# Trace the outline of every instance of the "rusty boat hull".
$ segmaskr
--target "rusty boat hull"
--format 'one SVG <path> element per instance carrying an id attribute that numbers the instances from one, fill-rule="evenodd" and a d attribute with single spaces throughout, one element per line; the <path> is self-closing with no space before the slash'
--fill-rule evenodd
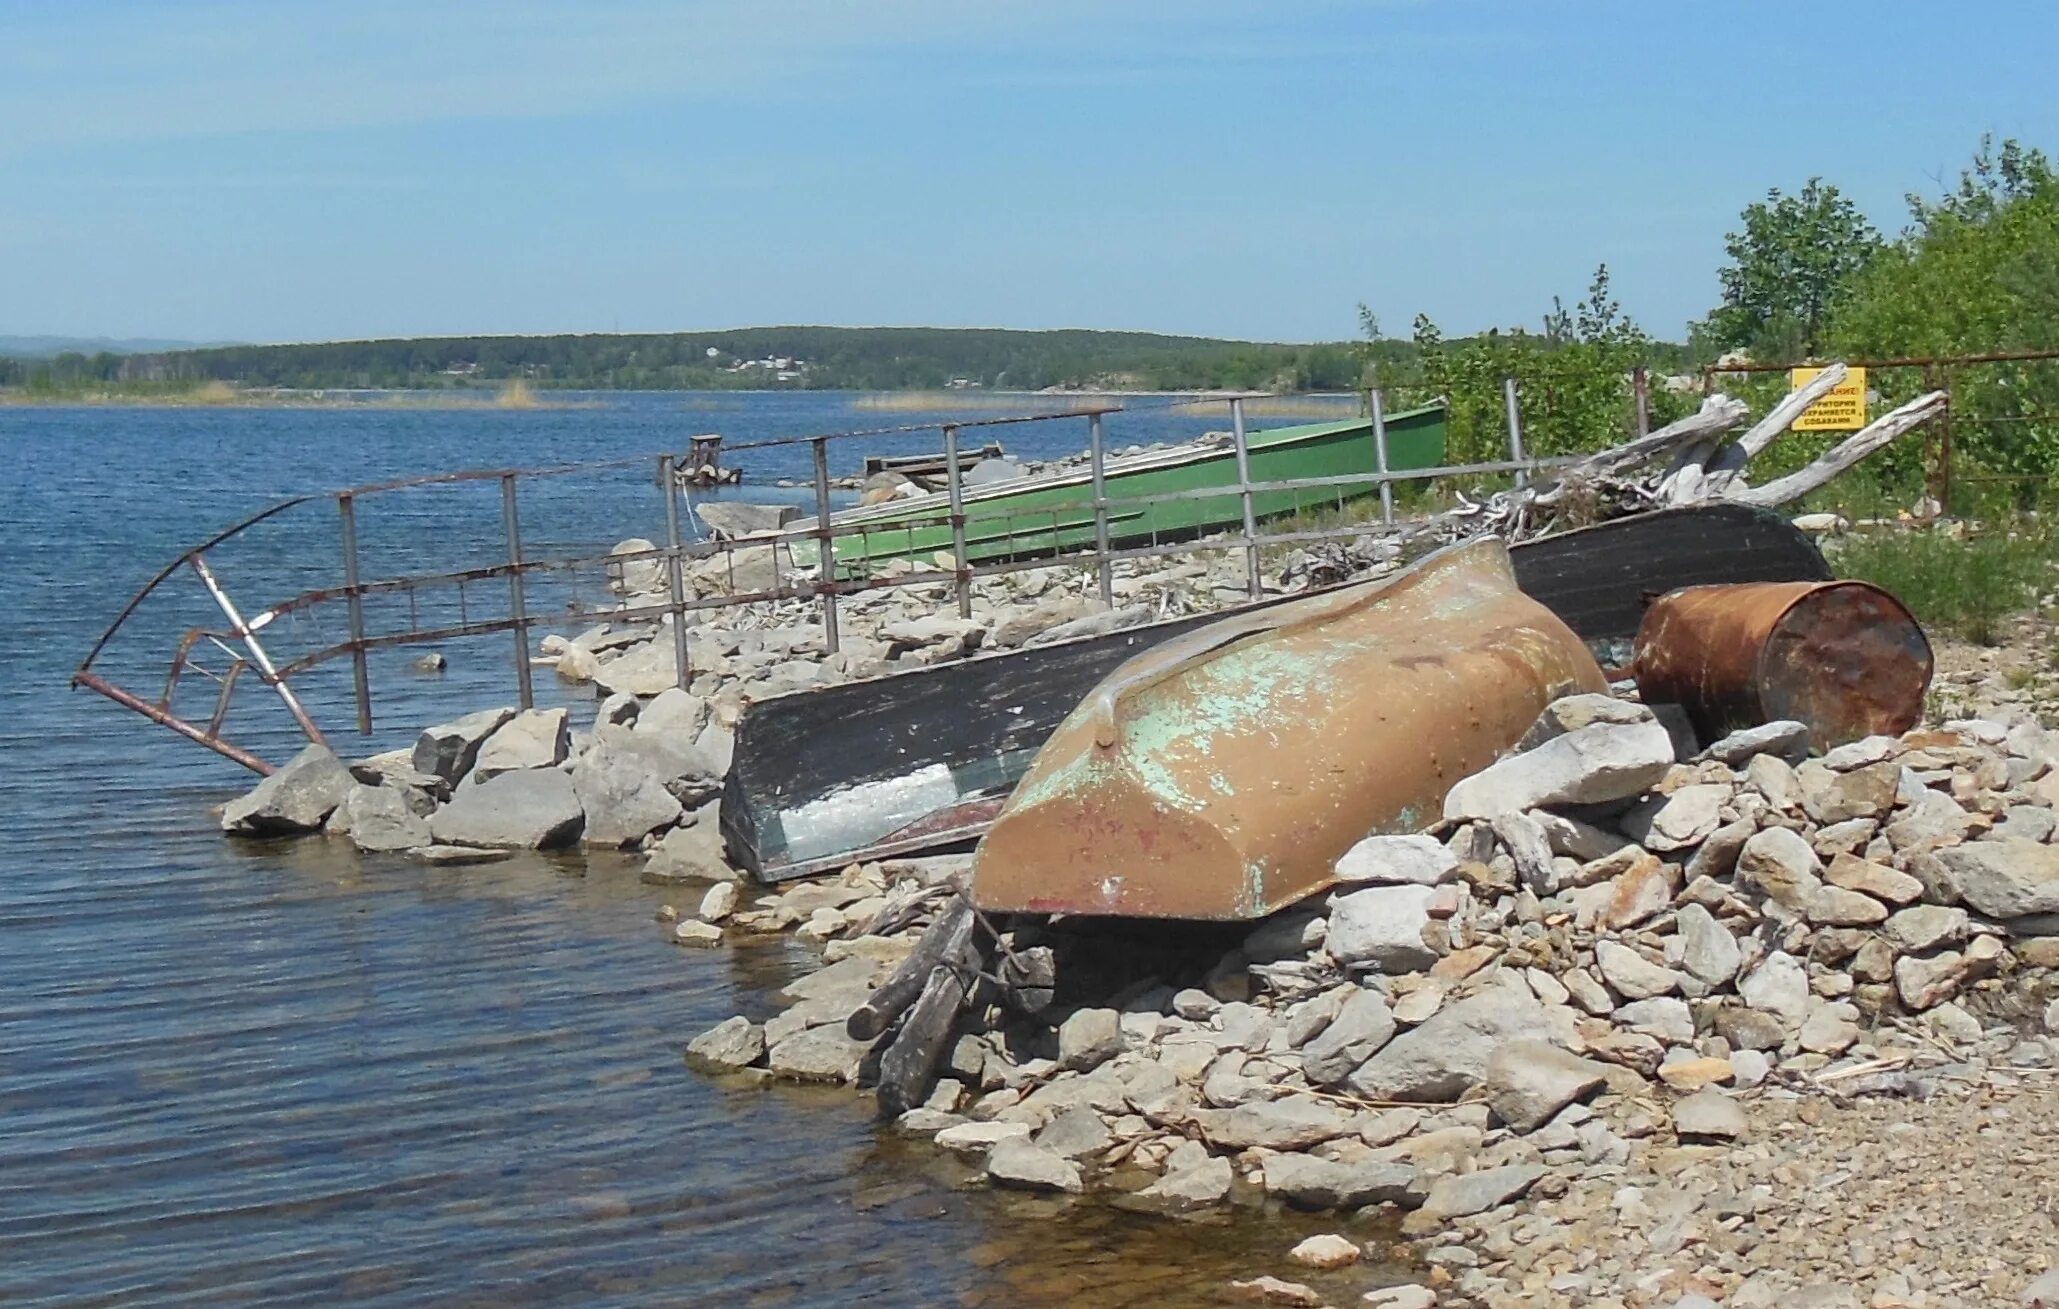
<path id="1" fill-rule="evenodd" d="M 1520 590 L 1505 544 L 1486 538 L 1438 551 L 1404 573 L 1211 624 L 1130 659 L 1095 688 L 1048 740 L 978 850 L 972 880 L 974 903 L 993 911 L 1219 920 L 1257 919 L 1333 884 L 1337 857 L 1369 833 L 1415 831 L 1436 820 L 1445 791 L 1511 746 L 1557 695 L 1606 689 L 1605 677 L 1585 644 L 1558 616 Z"/>
<path id="2" fill-rule="evenodd" d="M 1652 602 L 1639 629 L 1631 671 L 1645 702 L 1681 704 L 1701 739 L 1709 742 L 1735 729 L 1775 720 L 1796 720 L 1809 725 L 1813 745 L 1820 750 L 1875 734 L 1900 735 L 1920 722 L 1934 667 L 1933 653 L 1917 621 L 1897 598 L 1876 586 L 1858 580 L 1694 586 L 1671 591 Z"/>

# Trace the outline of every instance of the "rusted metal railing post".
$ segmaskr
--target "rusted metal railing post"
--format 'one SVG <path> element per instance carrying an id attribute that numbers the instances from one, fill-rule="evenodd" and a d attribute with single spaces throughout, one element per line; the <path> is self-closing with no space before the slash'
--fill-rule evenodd
<path id="1" fill-rule="evenodd" d="M 667 454 L 660 458 L 659 477 L 665 498 L 668 551 L 667 560 L 668 602 L 673 627 L 676 685 L 683 690 L 689 687 L 691 679 L 690 655 L 684 620 L 682 562 L 682 533 L 678 502 L 679 496 L 675 455 Z"/>
<path id="2" fill-rule="evenodd" d="M 1526 461 L 1518 396 L 1518 383 L 1514 376 L 1504 378 L 1504 391 L 1510 460 L 1519 463 Z M 1519 489 L 1527 487 L 1529 478 L 1526 470 L 1519 468 L 1514 473 L 1515 486 Z"/>
<path id="3" fill-rule="evenodd" d="M 190 558 L 190 564 L 229 622 L 233 633 L 250 653 L 252 661 L 268 684 L 273 686 L 304 733 L 313 742 L 326 745 L 326 738 L 291 688 L 279 675 L 270 657 L 208 566 L 203 555 L 195 552 Z"/>
<path id="4" fill-rule="evenodd" d="M 817 503 L 817 535 L 819 554 L 818 592 L 822 601 L 826 652 L 833 655 L 841 649 L 836 591 L 836 564 L 830 500 L 830 484 L 826 438 L 818 437 L 811 442 L 814 466 L 814 478 Z"/>
<path id="5" fill-rule="evenodd" d="M 966 539 L 962 476 L 959 451 L 959 428 L 955 425 L 946 425 L 943 430 L 945 441 L 945 454 L 957 606 L 961 618 L 971 618 L 971 575 Z"/>
<path id="6" fill-rule="evenodd" d="M 1646 366 L 1638 365 L 1633 371 L 1632 378 L 1635 403 L 1636 435 L 1640 438 L 1650 433 L 1650 406 L 1649 373 Z"/>
<path id="7" fill-rule="evenodd" d="M 1089 416 L 1090 461 L 1095 531 L 1096 568 L 1100 597 L 1105 606 L 1113 607 L 1112 562 L 1110 555 L 1108 508 L 1105 480 L 1105 442 L 1102 415 L 1097 413 Z"/>
<path id="8" fill-rule="evenodd" d="M 1262 580 L 1251 481 L 1248 440 L 1241 397 L 1230 400 L 1232 423 L 1232 431 L 1241 502 L 1242 528 L 1247 567 L 1247 585 L 1250 598 L 1255 599 L 1262 597 Z"/>
<path id="9" fill-rule="evenodd" d="M 1378 388 L 1368 391 L 1368 403 L 1375 446 L 1376 470 L 1380 476 L 1379 491 L 1383 524 L 1391 526 L 1395 520 L 1393 484 L 1387 479 L 1391 471 L 1388 438 L 1385 424 L 1384 393 Z"/>
<path id="10" fill-rule="evenodd" d="M 517 677 L 519 703 L 524 710 L 534 707 L 534 699 L 529 650 L 529 627 L 526 610 L 526 594 L 519 520 L 516 477 L 511 473 L 501 477 L 503 522 L 508 554 L 510 616 L 513 622 L 514 660 Z"/>
<path id="11" fill-rule="evenodd" d="M 352 650 L 353 674 L 358 730 L 362 735 L 372 731 L 368 663 L 364 641 L 366 636 L 360 583 L 359 555 L 353 495 L 346 493 L 337 497 L 341 526 L 342 560 L 347 599 L 347 613 Z"/>

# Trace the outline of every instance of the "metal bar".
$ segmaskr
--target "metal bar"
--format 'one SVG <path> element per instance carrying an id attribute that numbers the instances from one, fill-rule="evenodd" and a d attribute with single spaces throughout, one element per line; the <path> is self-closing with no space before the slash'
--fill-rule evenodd
<path id="1" fill-rule="evenodd" d="M 1638 365 L 1633 371 L 1632 377 L 1635 402 L 1636 431 L 1638 438 L 1649 434 L 1650 428 L 1650 410 L 1649 373 L 1645 365 Z"/>
<path id="2" fill-rule="evenodd" d="M 1235 452 L 1241 508 L 1243 536 L 1246 552 L 1248 593 L 1255 600 L 1262 595 L 1262 583 L 1250 471 L 1248 437 L 1245 425 L 1242 398 L 1230 400 L 1233 444 Z"/>
<path id="3" fill-rule="evenodd" d="M 196 552 L 189 562 L 230 623 L 231 631 L 251 654 L 252 661 L 268 684 L 273 686 L 304 733 L 314 743 L 326 745 L 326 739 L 292 689 L 277 672 L 270 658 L 208 566 L 203 555 Z"/>
<path id="4" fill-rule="evenodd" d="M 503 522 L 509 561 L 509 596 L 511 623 L 514 636 L 514 655 L 520 706 L 526 710 L 535 706 L 529 654 L 529 642 L 517 493 L 516 475 L 510 472 L 501 478 Z"/>
<path id="5" fill-rule="evenodd" d="M 1382 389 L 1374 388 L 1367 393 L 1375 448 L 1377 472 L 1384 480 L 1390 472 L 1389 450 L 1385 419 L 1384 395 Z M 1392 525 L 1395 519 L 1394 498 L 1391 481 L 1382 480 L 1379 484 L 1383 525 Z"/>
<path id="6" fill-rule="evenodd" d="M 682 539 L 675 457 L 669 454 L 661 457 L 659 464 L 659 480 L 664 495 L 668 545 L 667 558 L 668 597 L 673 625 L 676 685 L 683 690 L 689 687 L 691 679 L 690 655 L 683 608 Z"/>
<path id="7" fill-rule="evenodd" d="M 210 735 L 166 710 L 108 682 L 92 671 L 81 668 L 72 678 L 72 685 L 85 687 L 186 737 L 263 776 L 267 776 L 275 771 L 273 766 L 249 752 Z"/>
<path id="8" fill-rule="evenodd" d="M 1516 379 L 1511 376 L 1504 379 L 1504 393 L 1510 458 L 1519 465 L 1515 475 L 1515 484 L 1518 489 L 1527 487 L 1529 478 L 1520 465 L 1524 459 L 1524 448 Z"/>
<path id="9" fill-rule="evenodd" d="M 221 678 L 221 685 L 214 712 L 206 729 L 206 736 L 217 739 L 230 705 L 235 684 L 242 671 L 247 665 L 240 657 L 231 662 L 228 672 Z"/>
<path id="10" fill-rule="evenodd" d="M 363 646 L 366 635 L 361 591 L 358 543 L 353 495 L 344 494 L 337 497 L 341 527 L 343 573 L 347 598 L 349 630 L 352 647 L 353 678 L 359 734 L 368 734 L 373 731 L 367 654 Z"/>
<path id="11" fill-rule="evenodd" d="M 1113 607 L 1112 562 L 1109 556 L 1109 527 L 1105 475 L 1105 440 L 1102 415 L 1091 415 L 1089 421 L 1091 479 L 1095 530 L 1095 553 L 1097 580 L 1101 599 L 1105 606 Z"/>
<path id="12" fill-rule="evenodd" d="M 961 618 L 971 618 L 971 593 L 965 523 L 962 476 L 959 455 L 959 426 L 948 423 L 943 429 L 949 506 L 957 607 Z"/>
<path id="13" fill-rule="evenodd" d="M 833 546 L 835 537 L 832 521 L 827 449 L 827 438 L 816 438 L 813 443 L 814 478 L 817 503 L 817 535 L 819 543 L 819 578 L 817 590 L 822 602 L 826 652 L 833 655 L 841 649 L 836 598 L 836 559 Z"/>

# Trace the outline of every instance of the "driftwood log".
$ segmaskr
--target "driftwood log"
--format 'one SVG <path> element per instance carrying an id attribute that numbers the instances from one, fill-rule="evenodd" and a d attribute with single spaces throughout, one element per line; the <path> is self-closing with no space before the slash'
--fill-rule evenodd
<path id="1" fill-rule="evenodd" d="M 942 909 L 917 942 L 913 951 L 846 1021 L 846 1032 L 853 1040 L 873 1040 L 881 1036 L 926 990 L 933 970 L 942 965 L 959 963 L 970 952 L 977 918 L 969 897 L 955 893 L 945 901 Z"/>

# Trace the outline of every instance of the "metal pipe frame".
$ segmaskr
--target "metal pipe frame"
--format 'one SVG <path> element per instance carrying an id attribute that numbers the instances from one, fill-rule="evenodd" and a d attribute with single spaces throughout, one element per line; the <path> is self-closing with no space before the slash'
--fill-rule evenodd
<path id="1" fill-rule="evenodd" d="M 1390 526 L 1395 522 L 1395 505 L 1392 484 L 1388 477 L 1391 470 L 1385 415 L 1384 393 L 1380 388 L 1368 390 L 1367 400 L 1375 448 L 1377 473 L 1383 479 L 1378 483 L 1383 525 Z"/>
<path id="2" fill-rule="evenodd" d="M 833 655 L 841 651 L 837 598 L 836 560 L 833 545 L 835 534 L 832 522 L 827 447 L 827 438 L 817 438 L 812 445 L 815 489 L 817 501 L 817 535 L 819 542 L 819 579 L 817 589 L 821 599 L 826 653 Z"/>
<path id="3" fill-rule="evenodd" d="M 1510 460 L 1518 465 L 1515 471 L 1515 484 L 1518 489 L 1527 487 L 1529 479 L 1524 463 L 1525 455 L 1517 380 L 1512 376 L 1504 378 L 1504 393 Z"/>
<path id="4" fill-rule="evenodd" d="M 1105 470 L 1105 440 L 1102 415 L 1096 414 L 1089 417 L 1089 443 L 1095 536 L 1096 573 L 1100 597 L 1104 605 L 1113 608 L 1113 579 L 1109 548 L 1109 504 L 1106 493 Z"/>
<path id="5" fill-rule="evenodd" d="M 1231 399 L 1232 435 L 1238 478 L 1238 492 L 1241 503 L 1242 531 L 1246 554 L 1248 595 L 1255 600 L 1263 595 L 1263 586 L 1250 471 L 1248 437 L 1244 420 L 1242 397 Z"/>
<path id="6" fill-rule="evenodd" d="M 962 476 L 959 455 L 959 426 L 950 423 L 943 428 L 949 508 L 949 520 L 952 536 L 956 599 L 959 616 L 969 620 L 972 611 L 970 563 L 966 539 Z"/>
<path id="7" fill-rule="evenodd" d="M 230 623 L 231 631 L 249 651 L 252 662 L 268 685 L 273 686 L 304 733 L 313 743 L 326 745 L 326 738 L 286 681 L 280 676 L 263 646 L 257 639 L 254 628 L 245 622 L 237 608 L 206 563 L 204 555 L 195 552 L 188 561 Z"/>
<path id="8" fill-rule="evenodd" d="M 368 735 L 372 729 L 368 658 L 363 644 L 366 637 L 360 579 L 360 571 L 354 497 L 348 494 L 337 496 L 342 544 L 342 559 L 352 651 L 354 692 L 359 733 Z"/>
<path id="9" fill-rule="evenodd" d="M 514 637 L 514 664 L 517 676 L 519 702 L 524 711 L 535 707 L 530 661 L 522 546 L 520 531 L 516 474 L 509 473 L 501 478 L 503 523 L 508 555 L 510 622 Z"/>
<path id="10" fill-rule="evenodd" d="M 677 459 L 668 453 L 659 460 L 659 484 L 665 499 L 665 515 L 667 531 L 667 578 L 673 630 L 676 685 L 684 691 L 691 685 L 690 653 L 682 606 L 683 592 L 682 530 L 678 504 L 679 494 L 676 478 Z"/>

